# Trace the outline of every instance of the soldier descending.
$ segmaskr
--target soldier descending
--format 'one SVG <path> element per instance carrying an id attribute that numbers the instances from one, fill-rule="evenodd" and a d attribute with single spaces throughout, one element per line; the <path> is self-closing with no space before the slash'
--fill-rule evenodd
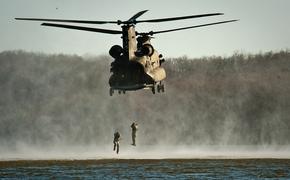
<path id="1" fill-rule="evenodd" d="M 119 152 L 119 144 L 120 138 L 120 134 L 118 131 L 114 133 L 114 141 L 113 139 L 114 146 L 113 151 L 117 150 L 116 151 L 117 155 Z"/>
<path id="2" fill-rule="evenodd" d="M 135 146 L 136 146 L 136 140 L 135 142 L 136 136 L 136 132 L 138 128 L 138 124 L 134 122 L 133 122 L 131 126 L 132 130 L 132 145 Z"/>

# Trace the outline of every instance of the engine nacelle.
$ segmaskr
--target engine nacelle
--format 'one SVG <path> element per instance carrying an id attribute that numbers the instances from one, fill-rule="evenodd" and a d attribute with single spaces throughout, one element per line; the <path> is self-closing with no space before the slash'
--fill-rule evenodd
<path id="1" fill-rule="evenodd" d="M 141 46 L 142 47 L 138 49 L 136 53 L 135 51 L 135 55 L 138 57 L 145 56 L 152 56 L 154 52 L 154 49 L 152 45 L 150 44 L 144 44 Z"/>
<path id="2" fill-rule="evenodd" d="M 123 52 L 123 48 L 122 47 L 118 45 L 114 45 L 114 47 L 113 45 L 109 51 L 109 53 L 113 58 L 117 59 L 120 58 Z"/>

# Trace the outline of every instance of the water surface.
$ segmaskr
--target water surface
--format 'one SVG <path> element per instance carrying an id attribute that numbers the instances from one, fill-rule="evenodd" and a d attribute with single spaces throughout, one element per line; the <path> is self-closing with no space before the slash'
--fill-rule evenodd
<path id="1" fill-rule="evenodd" d="M 200 179 L 208 179 L 212 178 L 225 179 L 227 178 L 232 179 L 258 179 L 262 178 L 271 179 L 290 179 L 290 159 L 105 159 L 101 160 L 32 160 L 4 161 L 0 161 L 0 178 L 31 178 L 40 179 L 63 178 L 99 179 L 135 179 L 146 178 L 155 179 L 159 178 L 172 179 L 190 179 L 195 178 Z"/>

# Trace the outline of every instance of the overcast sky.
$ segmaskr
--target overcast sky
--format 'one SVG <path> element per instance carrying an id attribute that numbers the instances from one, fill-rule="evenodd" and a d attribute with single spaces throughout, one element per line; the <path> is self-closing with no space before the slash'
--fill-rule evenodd
<path id="1" fill-rule="evenodd" d="M 180 27 L 233 19 L 241 19 L 237 22 L 162 34 L 157 34 L 152 41 L 154 47 L 166 57 L 177 57 L 181 56 L 196 57 L 216 55 L 226 56 L 238 51 L 248 53 L 254 53 L 272 50 L 274 51 L 289 48 L 290 44 L 290 0 L 221 0 L 217 1 L 207 0 L 173 0 L 169 1 L 147 0 L 140 1 L 134 0 L 35 0 L 0 0 L 0 51 L 21 49 L 34 52 L 57 53 L 75 54 L 82 55 L 86 54 L 99 55 L 107 54 L 110 47 L 115 44 L 122 44 L 121 36 L 57 28 L 40 26 L 41 22 L 25 21 L 17 21 L 13 19 L 17 17 L 49 18 L 72 19 L 97 20 L 126 20 L 141 10 L 149 10 L 138 19 L 140 20 L 145 19 L 169 17 L 218 12 L 226 14 L 222 16 L 210 17 L 152 24 L 153 23 L 145 23 L 137 24 L 136 30 L 140 32 L 147 32 L 153 30 L 162 30 Z M 111 29 L 121 30 L 120 26 L 116 25 L 84 25 L 93 27 Z"/>

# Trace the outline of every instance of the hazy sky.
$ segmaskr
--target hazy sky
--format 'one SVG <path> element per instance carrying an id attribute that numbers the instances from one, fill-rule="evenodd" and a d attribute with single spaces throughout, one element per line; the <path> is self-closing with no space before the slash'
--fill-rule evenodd
<path id="1" fill-rule="evenodd" d="M 290 16 L 290 0 L 221 0 L 217 1 L 207 0 L 174 0 L 170 1 L 146 0 L 141 1 L 133 0 L 30 0 L 21 1 L 17 0 L 0 0 L 0 51 L 20 49 L 36 52 L 55 53 L 65 53 L 82 55 L 88 53 L 94 55 L 106 54 L 111 46 L 115 44 L 122 44 L 120 36 L 57 28 L 40 26 L 41 22 L 25 21 L 14 21 L 14 17 L 53 18 L 95 20 L 126 20 L 141 10 L 149 10 L 138 19 L 140 20 L 145 19 L 170 17 L 196 14 L 222 12 L 226 14 L 222 16 L 210 17 L 198 19 L 158 23 L 142 23 L 137 25 L 136 30 L 146 32 L 152 30 L 161 30 L 226 20 L 235 19 L 240 19 L 240 21 L 232 23 L 175 32 L 160 34 L 156 35 L 152 42 L 155 48 L 166 57 L 177 57 L 185 55 L 191 57 L 196 57 L 212 55 L 230 55 L 236 51 L 240 51 L 248 53 L 253 53 L 264 51 L 285 49 L 290 47 L 290 26 L 289 22 Z M 84 25 L 101 28 L 121 30 L 120 26 L 114 25 Z"/>

